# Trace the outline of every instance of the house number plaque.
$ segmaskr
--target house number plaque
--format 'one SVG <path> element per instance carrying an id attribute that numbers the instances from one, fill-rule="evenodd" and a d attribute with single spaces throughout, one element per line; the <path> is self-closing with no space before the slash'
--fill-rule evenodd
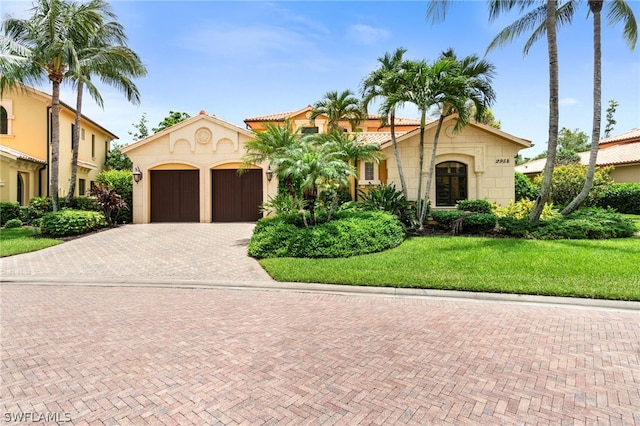
<path id="1" fill-rule="evenodd" d="M 499 158 L 495 160 L 496 165 L 497 164 L 508 164 L 510 163 L 510 159 L 508 158 Z"/>

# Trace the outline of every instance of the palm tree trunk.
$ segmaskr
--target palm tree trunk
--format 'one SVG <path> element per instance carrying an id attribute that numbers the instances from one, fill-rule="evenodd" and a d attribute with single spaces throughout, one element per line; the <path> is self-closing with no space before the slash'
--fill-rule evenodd
<path id="1" fill-rule="evenodd" d="M 424 223 L 426 216 L 427 207 L 429 203 L 430 199 L 430 191 L 435 173 L 435 167 L 437 148 L 439 137 L 445 116 L 442 113 L 439 118 L 435 133 L 434 140 L 429 169 L 426 186 L 424 199 L 425 207 L 421 213 L 421 217 L 419 218 L 420 228 L 421 230 L 424 229 Z"/>
<path id="2" fill-rule="evenodd" d="M 542 213 L 545 204 L 550 200 L 552 176 L 554 171 L 557 146 L 559 114 L 558 94 L 559 90 L 558 75 L 558 58 L 556 28 L 556 15 L 557 2 L 554 0 L 547 0 L 546 11 L 546 30 L 548 46 L 549 68 L 549 122 L 548 137 L 547 158 L 544 170 L 544 175 L 541 187 L 540 193 L 529 216 L 529 221 L 534 222 L 538 221 Z"/>
<path id="3" fill-rule="evenodd" d="M 423 210 L 426 209 L 426 198 L 423 202 L 422 195 L 423 172 L 424 166 L 424 139 L 426 116 L 426 110 L 421 110 L 421 119 L 419 141 L 419 163 L 418 184 L 417 193 L 416 208 L 419 221 L 418 220 L 420 230 L 424 229 L 423 222 Z"/>
<path id="4" fill-rule="evenodd" d="M 70 204 L 74 196 L 77 177 L 77 165 L 79 150 L 80 137 L 81 115 L 83 92 L 83 82 L 79 80 L 78 83 L 76 109 L 74 133 L 73 131 L 72 139 L 73 149 L 71 167 L 71 178 L 69 186 L 69 190 L 66 199 L 67 206 Z"/>
<path id="5" fill-rule="evenodd" d="M 578 209 L 587 197 L 593 186 L 595 172 L 597 161 L 601 123 L 601 20 L 601 13 L 603 1 L 589 1 L 589 6 L 593 14 L 594 36 L 594 76 L 593 99 L 593 114 L 591 144 L 589 162 L 586 179 L 583 187 L 580 193 L 561 212 L 562 215 L 567 215 Z"/>
<path id="6" fill-rule="evenodd" d="M 59 162 L 60 128 L 59 118 L 60 100 L 60 81 L 54 80 L 52 82 L 52 88 L 51 127 L 51 161 L 50 165 L 51 171 L 50 175 L 49 192 L 52 198 L 52 207 L 54 212 L 59 210 L 59 195 L 58 191 L 59 175 Z"/>
<path id="7" fill-rule="evenodd" d="M 390 122 L 391 138 L 397 165 L 400 182 L 403 194 L 407 200 L 408 198 L 408 194 L 404 174 L 403 172 L 401 159 L 399 151 L 395 134 L 395 111 L 390 112 Z"/>

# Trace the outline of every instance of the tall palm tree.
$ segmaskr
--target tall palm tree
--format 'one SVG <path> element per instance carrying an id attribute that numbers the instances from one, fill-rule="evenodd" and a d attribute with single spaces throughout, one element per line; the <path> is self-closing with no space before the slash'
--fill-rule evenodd
<path id="1" fill-rule="evenodd" d="M 601 83 L 602 79 L 601 56 L 601 14 L 603 7 L 604 0 L 588 0 L 588 5 L 593 18 L 594 83 L 593 90 L 593 108 L 591 144 L 586 180 L 581 191 L 562 211 L 562 215 L 567 215 L 576 210 L 585 201 L 593 186 L 599 145 L 602 109 Z M 624 30 L 623 35 L 632 51 L 637 41 L 637 24 L 632 10 L 624 0 L 608 1 L 608 18 L 610 25 L 624 20 Z"/>
<path id="2" fill-rule="evenodd" d="M 103 99 L 91 78 L 94 74 L 100 77 L 101 81 L 119 89 L 124 92 L 128 100 L 135 104 L 140 104 L 140 92 L 131 78 L 146 75 L 146 69 L 137 54 L 125 45 L 127 40 L 122 26 L 114 21 L 109 21 L 102 24 L 89 39 L 89 45 L 79 49 L 79 73 L 75 74 L 68 71 L 67 77 L 71 79 L 76 87 L 77 95 L 74 132 L 72 136 L 73 146 L 71 179 L 67 199 L 67 204 L 74 197 L 77 173 L 77 161 L 79 149 L 79 139 L 81 123 L 83 95 L 85 85 L 89 93 L 99 106 L 103 107 Z M 111 19 L 116 19 L 108 4 L 102 0 L 91 0 L 95 8 L 102 11 L 104 18 Z"/>
<path id="3" fill-rule="evenodd" d="M 529 217 L 529 221 L 538 221 L 541 215 L 545 204 L 550 200 L 552 176 L 554 168 L 557 148 L 559 114 L 558 83 L 558 67 L 557 26 L 566 23 L 570 23 L 573 15 L 572 11 L 575 5 L 573 1 L 567 2 L 564 8 L 558 8 L 557 0 L 547 0 L 543 2 L 536 2 L 528 0 L 489 0 L 489 6 L 490 20 L 495 20 L 501 13 L 517 8 L 520 12 L 524 12 L 534 4 L 535 7 L 518 20 L 501 31 L 491 43 L 487 51 L 511 41 L 526 32 L 534 30 L 533 34 L 526 43 L 524 48 L 525 54 L 534 41 L 546 34 L 549 65 L 549 114 L 547 159 L 540 191 Z"/>
<path id="4" fill-rule="evenodd" d="M 394 97 L 400 93 L 400 88 L 402 84 L 402 70 L 403 56 L 406 51 L 404 48 L 398 48 L 391 54 L 387 52 L 383 57 L 377 58 L 380 66 L 369 74 L 363 81 L 361 85 L 361 89 L 363 108 L 365 112 L 371 102 L 377 99 L 382 99 L 385 101 L 379 110 L 383 119 L 383 124 L 389 124 L 390 128 L 392 145 L 393 147 L 402 191 L 405 197 L 408 198 L 406 182 L 403 170 L 402 164 L 395 133 L 395 115 L 397 105 L 392 102 L 388 102 L 390 97 Z"/>
<path id="5" fill-rule="evenodd" d="M 351 90 L 346 90 L 341 92 L 333 91 L 326 93 L 324 98 L 313 105 L 310 118 L 313 120 L 322 115 L 328 116 L 328 131 L 340 130 L 340 121 L 348 121 L 351 127 L 351 131 L 355 131 L 358 124 L 363 120 L 365 116 L 359 101 Z"/>
<path id="6" fill-rule="evenodd" d="M 26 19 L 9 18 L 3 22 L 3 32 L 0 44 L 2 51 L 0 57 L 3 73 L 0 83 L 1 91 L 8 87 L 19 87 L 31 82 L 38 83 L 46 76 L 52 85 L 51 120 L 51 155 L 49 193 L 52 197 L 53 211 L 59 210 L 59 152 L 60 130 L 59 122 L 60 86 L 68 71 L 77 72 L 79 66 L 77 45 L 87 45 L 92 32 L 100 23 L 102 18 L 99 11 L 87 6 L 70 1 L 54 0 L 37 0 L 32 10 L 32 15 Z"/>

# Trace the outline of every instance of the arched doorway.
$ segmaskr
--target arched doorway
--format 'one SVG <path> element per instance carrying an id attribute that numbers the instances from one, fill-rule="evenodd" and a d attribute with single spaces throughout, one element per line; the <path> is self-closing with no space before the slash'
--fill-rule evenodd
<path id="1" fill-rule="evenodd" d="M 436 206 L 455 206 L 457 201 L 467 199 L 467 186 L 468 182 L 467 175 L 467 166 L 463 163 L 452 161 L 447 161 L 436 165 Z"/>
<path id="2" fill-rule="evenodd" d="M 21 174 L 22 173 L 17 173 L 17 202 L 22 206 L 24 202 L 24 189 L 25 187 L 23 178 Z"/>

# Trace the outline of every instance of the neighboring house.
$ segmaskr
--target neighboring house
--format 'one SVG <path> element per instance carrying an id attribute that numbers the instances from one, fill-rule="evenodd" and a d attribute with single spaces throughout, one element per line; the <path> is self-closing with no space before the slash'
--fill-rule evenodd
<path id="1" fill-rule="evenodd" d="M 436 160 L 436 173 L 430 196 L 432 207 L 451 208 L 460 199 L 485 199 L 504 205 L 514 199 L 514 159 L 520 150 L 531 147 L 530 141 L 513 136 L 493 127 L 478 123 L 471 123 L 457 134 L 452 133 L 456 116 L 450 116 L 445 119 L 439 139 Z M 362 141 L 379 144 L 386 159 L 377 167 L 372 163 L 362 163 L 357 166 L 359 187 L 366 190 L 369 185 L 392 183 L 400 190 L 400 182 L 392 145 L 389 127 L 380 127 L 380 115 L 369 115 L 368 119 L 361 123 L 359 137 Z M 420 119 L 396 118 L 396 136 L 410 200 L 417 198 L 419 156 L 418 152 Z M 244 121 L 252 130 L 261 130 L 267 122 L 277 123 L 291 120 L 296 128 L 301 127 L 303 133 L 323 133 L 327 131 L 327 120 L 321 116 L 312 122 L 309 118 L 312 106 L 300 110 L 249 118 Z M 426 181 L 437 121 L 430 121 L 425 128 L 425 157 L 423 185 Z M 340 125 L 345 131 L 350 128 L 346 121 Z"/>
<path id="2" fill-rule="evenodd" d="M 242 174 L 238 173 L 245 152 L 244 144 L 254 137 L 254 133 L 201 111 L 200 113 L 162 131 L 122 148 L 122 152 L 130 158 L 134 165 L 134 170 L 140 169 L 142 179 L 133 185 L 133 223 L 166 222 L 222 222 L 255 221 L 262 216 L 259 209 L 261 203 L 277 191 L 277 181 L 269 182 L 266 173 L 267 166 L 261 164 L 253 165 Z"/>
<path id="3" fill-rule="evenodd" d="M 28 87 L 23 90 L 19 89 L 5 92 L 0 100 L 0 201 L 16 202 L 25 206 L 33 196 L 49 196 L 50 158 L 50 148 L 51 134 L 50 129 L 51 95 Z M 88 195 L 89 190 L 97 175 L 102 171 L 111 141 L 118 137 L 83 115 L 81 122 L 76 190 L 76 195 Z M 60 113 L 59 196 L 66 196 L 69 186 L 71 175 L 72 145 L 72 129 L 75 125 L 75 110 L 61 101 Z"/>
<path id="4" fill-rule="evenodd" d="M 627 132 L 599 140 L 599 148 L 596 165 L 601 166 L 613 166 L 614 170 L 612 171 L 611 176 L 614 182 L 623 183 L 629 183 L 640 182 L 640 128 L 636 128 Z M 546 163 L 546 158 L 542 158 L 525 163 L 517 166 L 515 170 L 526 175 L 531 178 L 535 177 L 542 172 Z M 588 151 L 579 153 L 580 160 L 580 164 L 588 165 L 590 153 Z"/>

